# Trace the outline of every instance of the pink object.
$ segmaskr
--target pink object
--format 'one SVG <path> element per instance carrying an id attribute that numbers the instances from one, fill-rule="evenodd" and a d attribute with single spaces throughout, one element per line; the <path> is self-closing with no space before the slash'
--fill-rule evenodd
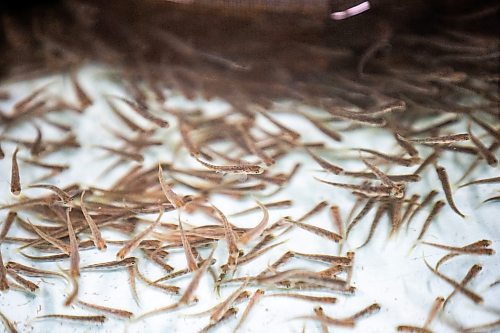
<path id="1" fill-rule="evenodd" d="M 370 5 L 369 1 L 365 1 L 355 6 L 349 8 L 343 11 L 334 12 L 330 15 L 333 20 L 341 20 L 357 15 L 366 11 L 370 9 Z"/>

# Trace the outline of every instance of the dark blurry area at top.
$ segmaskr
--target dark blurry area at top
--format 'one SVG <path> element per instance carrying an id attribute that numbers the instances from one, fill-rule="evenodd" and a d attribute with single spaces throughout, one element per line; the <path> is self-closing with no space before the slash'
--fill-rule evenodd
<path id="1" fill-rule="evenodd" d="M 496 39 L 500 32 L 497 18 L 500 6 L 497 1 L 447 0 L 432 1 L 418 0 L 399 1 L 383 0 L 315 0 L 265 1 L 205 0 L 183 1 L 153 0 L 129 1 L 69 0 L 20 1 L 1 1 L 0 48 L 3 56 L 0 62 L 0 77 L 4 78 L 23 73 L 58 70 L 89 60 L 127 66 L 140 64 L 144 67 L 160 64 L 184 64 L 198 61 L 185 46 L 244 62 L 252 57 L 261 59 L 261 65 L 269 59 L 288 68 L 291 62 L 297 71 L 305 70 L 297 58 L 301 55 L 290 52 L 289 45 L 305 44 L 320 47 L 309 52 L 319 55 L 316 61 L 309 58 L 305 67 L 334 68 L 354 68 L 368 48 L 374 48 L 371 57 L 393 51 L 405 34 L 427 37 L 437 34 L 481 34 Z M 208 57 L 201 57 L 220 67 L 227 67 L 227 63 Z M 325 52 L 343 59 L 325 59 Z M 289 54 L 288 59 L 283 54 L 285 49 Z M 400 45 L 407 46 L 407 41 Z"/>

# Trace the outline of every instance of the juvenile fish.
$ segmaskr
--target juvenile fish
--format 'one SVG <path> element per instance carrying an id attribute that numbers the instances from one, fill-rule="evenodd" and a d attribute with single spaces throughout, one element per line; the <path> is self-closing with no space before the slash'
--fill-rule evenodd
<path id="1" fill-rule="evenodd" d="M 437 276 L 442 279 L 456 288 L 456 290 L 460 292 L 466 296 L 474 302 L 474 303 L 479 304 L 483 303 L 483 298 L 475 293 L 466 288 L 460 284 L 431 267 L 424 258 L 424 262 L 428 269 L 432 271 Z"/>
<path id="2" fill-rule="evenodd" d="M 93 322 L 104 323 L 107 319 L 107 317 L 102 315 L 75 315 L 55 314 L 47 314 L 49 315 L 45 315 L 36 317 L 36 319 L 58 319 L 74 321 L 87 322 Z"/>
<path id="3" fill-rule="evenodd" d="M 21 192 L 21 184 L 20 179 L 19 168 L 17 160 L 17 154 L 19 150 L 19 149 L 17 146 L 12 156 L 11 178 L 11 185 L 10 190 L 12 194 L 18 196 Z"/>
<path id="4" fill-rule="evenodd" d="M 261 166 L 253 164 L 244 164 L 234 165 L 220 166 L 211 164 L 203 161 L 196 157 L 194 157 L 197 161 L 206 167 L 218 173 L 244 174 L 261 174 L 265 171 Z"/>
<path id="5" fill-rule="evenodd" d="M 77 305 L 92 309 L 93 310 L 100 311 L 122 318 L 131 318 L 133 315 L 133 313 L 125 310 L 107 307 L 100 305 L 88 303 L 80 300 L 76 302 Z"/>
<path id="6" fill-rule="evenodd" d="M 341 241 L 343 237 L 333 232 L 314 226 L 295 221 L 290 218 L 283 219 L 287 222 L 307 231 L 308 231 L 317 235 L 333 241 L 337 243 Z"/>
<path id="7" fill-rule="evenodd" d="M 98 271 L 101 270 L 113 270 L 125 268 L 136 265 L 137 259 L 134 257 L 129 257 L 122 260 L 116 261 L 112 261 L 94 264 L 89 265 L 79 268 L 83 271 L 87 271 L 94 270 Z"/>
<path id="8" fill-rule="evenodd" d="M 241 244 L 246 244 L 255 238 L 262 234 L 266 227 L 269 220 L 269 212 L 267 208 L 261 203 L 257 201 L 258 206 L 260 207 L 263 213 L 263 216 L 261 222 L 255 226 L 255 227 L 248 230 L 242 235 L 238 238 Z"/>
<path id="9" fill-rule="evenodd" d="M 240 319 L 240 320 L 234 330 L 235 333 L 241 326 L 242 326 L 249 314 L 251 310 L 262 296 L 263 294 L 264 296 L 265 291 L 261 289 L 257 289 L 250 299 L 248 304 L 243 313 Z"/>
<path id="10" fill-rule="evenodd" d="M 457 214 L 463 218 L 465 218 L 465 215 L 459 211 L 455 204 L 452 193 L 447 173 L 444 167 L 440 166 L 436 166 L 435 170 L 442 185 L 447 201 L 450 206 Z"/>
<path id="11" fill-rule="evenodd" d="M 400 136 L 399 137 L 401 140 L 414 143 L 425 144 L 449 144 L 451 143 L 470 140 L 470 138 L 469 134 L 464 133 L 462 134 L 457 134 L 434 137 L 422 138 L 417 138 L 411 139 Z"/>

